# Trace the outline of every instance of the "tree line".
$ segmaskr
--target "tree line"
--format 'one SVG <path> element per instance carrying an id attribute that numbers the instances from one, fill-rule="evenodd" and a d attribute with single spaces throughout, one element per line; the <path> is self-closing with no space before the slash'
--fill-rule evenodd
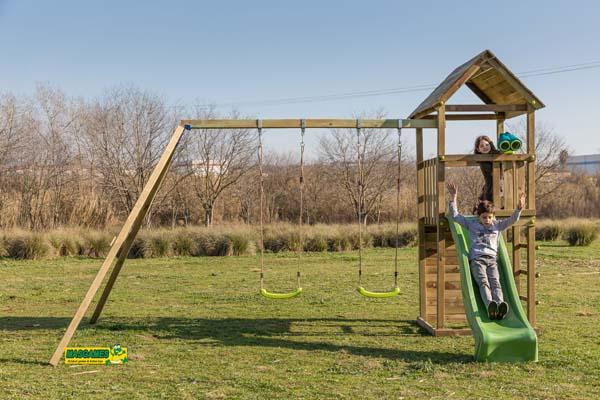
<path id="1" fill-rule="evenodd" d="M 177 123 L 181 118 L 245 118 L 234 112 L 220 116 L 214 108 L 189 110 L 182 116 L 160 96 L 135 87 L 123 87 L 111 90 L 94 99 L 71 98 L 58 88 L 40 84 L 32 96 L 19 96 L 10 93 L 0 94 L 0 229 L 20 228 L 42 230 L 68 226 L 103 228 L 120 224 L 132 209 Z M 203 130 L 186 133 L 179 147 L 171 169 L 146 218 L 146 227 L 228 223 L 257 223 L 259 215 L 259 181 L 255 130 Z M 393 130 L 363 129 L 359 138 L 354 130 L 333 130 L 320 138 L 317 158 L 304 166 L 302 219 L 304 223 L 377 223 L 394 221 L 396 212 L 397 133 Z M 567 149 L 563 139 L 539 124 L 538 141 L 538 200 L 540 211 L 548 216 L 598 216 L 598 208 L 575 203 L 579 196 L 572 196 L 569 204 L 561 194 L 561 188 L 573 193 L 579 191 L 594 204 L 600 204 L 600 179 L 595 181 L 570 174 L 560 174 L 560 152 Z M 298 154 L 266 152 L 264 167 L 265 200 L 264 217 L 266 222 L 290 221 L 297 223 L 300 217 L 300 170 Z M 414 155 L 403 142 L 400 196 L 400 220 L 407 221 L 416 219 L 416 192 Z M 474 202 L 483 183 L 479 169 L 469 168 L 453 172 L 455 179 L 465 190 L 465 202 Z M 358 169 L 357 156 L 360 148 L 361 165 Z M 384 118 L 383 112 L 369 117 Z"/>

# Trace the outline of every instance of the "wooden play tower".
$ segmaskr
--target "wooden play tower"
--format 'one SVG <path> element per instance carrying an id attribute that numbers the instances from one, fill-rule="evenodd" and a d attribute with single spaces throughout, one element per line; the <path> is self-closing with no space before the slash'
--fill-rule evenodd
<path id="1" fill-rule="evenodd" d="M 536 328 L 535 263 L 535 111 L 545 106 L 491 51 L 487 50 L 455 69 L 412 113 L 409 118 L 416 120 L 429 119 L 437 121 L 437 157 L 425 160 L 423 149 L 423 129 L 416 128 L 419 258 L 420 311 L 416 323 L 435 336 L 470 334 L 470 329 L 465 328 L 466 317 L 463 305 L 459 268 L 455 246 L 445 216 L 447 211 L 446 188 L 446 169 L 454 167 L 477 166 L 482 162 L 491 162 L 493 166 L 493 202 L 497 205 L 497 217 L 508 217 L 516 206 L 519 192 L 524 190 L 527 200 L 518 224 L 512 227 L 508 236 L 512 238 L 512 265 L 520 299 L 525 302 L 528 318 L 532 326 Z M 495 120 L 497 135 L 503 132 L 505 120 L 526 114 L 527 133 L 524 154 L 460 155 L 446 154 L 446 121 Z M 454 105 L 446 104 L 451 97 L 464 84 L 485 104 Z"/>

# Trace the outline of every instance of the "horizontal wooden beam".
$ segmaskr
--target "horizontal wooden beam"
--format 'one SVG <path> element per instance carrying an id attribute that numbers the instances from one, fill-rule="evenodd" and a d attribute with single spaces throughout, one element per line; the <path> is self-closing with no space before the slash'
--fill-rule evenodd
<path id="1" fill-rule="evenodd" d="M 184 126 L 188 125 L 192 129 L 257 129 L 257 119 L 205 119 L 203 120 L 182 120 L 179 125 Z M 402 128 L 437 128 L 437 121 L 434 119 L 430 120 L 392 119 L 360 119 L 360 128 L 393 129 L 398 128 L 400 122 Z M 347 128 L 351 129 L 357 127 L 357 119 L 305 119 L 304 124 L 305 128 Z M 264 129 L 300 129 L 302 125 L 302 119 L 262 119 L 261 124 Z"/>
<path id="2" fill-rule="evenodd" d="M 447 163 L 462 161 L 479 162 L 523 161 L 527 161 L 531 155 L 527 154 L 448 154 L 444 156 L 443 161 Z"/>
<path id="3" fill-rule="evenodd" d="M 497 114 L 447 114 L 445 117 L 446 120 L 497 120 Z M 434 119 L 437 117 L 434 115 L 427 115 L 422 118 L 426 120 L 430 119 Z"/>
<path id="4" fill-rule="evenodd" d="M 451 112 L 508 112 L 527 111 L 527 104 L 507 105 L 485 104 L 473 104 L 475 105 L 467 104 L 459 104 L 455 105 L 446 105 L 446 111 Z"/>

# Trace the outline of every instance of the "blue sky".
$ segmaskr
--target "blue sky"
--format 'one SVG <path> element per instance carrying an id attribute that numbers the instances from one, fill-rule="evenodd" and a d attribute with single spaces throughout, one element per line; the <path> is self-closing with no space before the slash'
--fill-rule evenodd
<path id="1" fill-rule="evenodd" d="M 69 95 L 93 97 L 114 86 L 130 84 L 162 94 L 172 106 L 213 103 L 233 103 L 395 88 L 440 82 L 453 68 L 485 49 L 491 49 L 513 72 L 600 61 L 600 2 L 592 1 L 415 2 L 411 1 L 238 1 L 52 1 L 0 1 L 0 41 L 2 49 L 0 68 L 0 92 L 33 93 L 36 83 L 46 82 L 61 88 Z M 539 122 L 566 138 L 576 154 L 600 153 L 600 127 L 594 119 L 598 113 L 596 99 L 600 93 L 600 67 L 566 73 L 525 78 L 524 82 L 548 107 L 537 113 Z M 399 94 L 284 105 L 240 105 L 236 108 L 244 115 L 263 118 L 348 117 L 384 109 L 390 118 L 405 117 L 427 96 L 428 90 Z M 449 130 L 448 152 L 463 152 L 469 149 L 476 134 L 496 132 L 493 123 L 452 123 Z M 267 138 L 269 147 L 283 151 L 294 151 L 297 133 L 275 132 Z M 451 102 L 467 102 L 475 99 L 466 91 L 461 91 Z M 314 154 L 316 143 L 315 134 L 308 141 Z M 405 133 L 411 143 L 415 140 L 411 130 Z"/>

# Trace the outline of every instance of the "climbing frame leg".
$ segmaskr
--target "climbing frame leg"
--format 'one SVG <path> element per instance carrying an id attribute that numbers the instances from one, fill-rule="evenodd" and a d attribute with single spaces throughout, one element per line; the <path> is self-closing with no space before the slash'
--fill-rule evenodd
<path id="1" fill-rule="evenodd" d="M 49 362 L 52 366 L 57 366 L 66 348 L 84 316 L 109 269 L 117 257 L 120 259 L 126 256 L 150 205 L 171 162 L 177 146 L 185 130 L 183 126 L 177 126 L 167 146 L 126 221 L 84 298 L 69 325 L 64 335 Z M 107 297 L 112 285 L 107 285 L 105 292 Z M 112 284 L 116 278 L 116 274 L 113 274 Z"/>

